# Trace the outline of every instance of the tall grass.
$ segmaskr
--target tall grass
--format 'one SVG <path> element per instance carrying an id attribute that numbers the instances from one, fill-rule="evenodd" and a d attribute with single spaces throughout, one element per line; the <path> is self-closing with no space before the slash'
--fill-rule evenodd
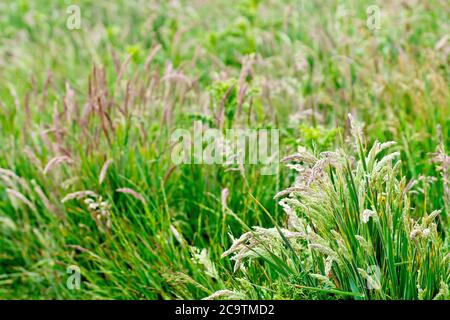
<path id="1" fill-rule="evenodd" d="M 82 18 L 81 30 L 66 29 L 67 1 L 5 1 L 0 6 L 0 298 L 101 299 L 299 298 L 318 299 L 419 299 L 448 298 L 449 273 L 449 132 L 450 124 L 448 6 L 446 1 L 380 1 L 381 29 L 373 31 L 366 28 L 367 8 L 374 1 L 269 1 L 239 0 L 232 7 L 228 1 L 78 1 Z M 176 128 L 191 129 L 194 121 L 201 121 L 205 128 L 277 128 L 280 132 L 280 151 L 290 168 L 264 177 L 257 166 L 175 165 L 171 160 L 173 145 L 169 137 Z M 66 286 L 71 265 L 81 270 L 81 289 Z M 348 113 L 366 124 L 351 139 Z"/>
<path id="2" fill-rule="evenodd" d="M 448 253 L 444 248 L 442 237 L 446 231 L 445 219 L 440 219 L 441 209 L 424 215 L 417 214 L 411 206 L 410 195 L 412 186 L 401 172 L 401 163 L 398 152 L 388 152 L 395 142 L 375 143 L 368 149 L 360 127 L 352 124 L 354 150 L 347 151 L 340 149 L 333 152 L 322 152 L 317 155 L 299 147 L 299 152 L 284 159 L 295 164 L 289 165 L 298 173 L 294 185 L 276 195 L 287 216 L 287 229 L 268 229 L 256 228 L 237 239 L 224 255 L 234 254 L 235 270 L 244 267 L 243 260 L 251 258 L 264 258 L 279 275 L 278 280 L 294 290 L 315 290 L 334 294 L 339 297 L 348 295 L 368 299 L 450 299 L 448 284 L 450 274 Z"/>

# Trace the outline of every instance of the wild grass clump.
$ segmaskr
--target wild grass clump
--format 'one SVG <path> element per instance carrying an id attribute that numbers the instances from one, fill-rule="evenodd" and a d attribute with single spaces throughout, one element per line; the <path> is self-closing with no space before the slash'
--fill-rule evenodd
<path id="1" fill-rule="evenodd" d="M 443 240 L 446 227 L 439 208 L 429 214 L 421 215 L 412 207 L 410 199 L 411 185 L 402 173 L 399 152 L 391 150 L 396 146 L 395 142 L 375 142 L 369 148 L 359 127 L 352 121 L 352 150 L 342 148 L 332 152 L 313 153 L 301 146 L 296 154 L 283 159 L 297 175 L 293 185 L 275 195 L 286 214 L 286 228 L 266 228 L 255 227 L 234 241 L 223 257 L 230 255 L 235 262 L 235 271 L 245 267 L 244 261 L 259 258 L 267 262 L 276 273 L 274 279 L 287 288 L 303 290 L 313 290 L 342 297 L 349 296 L 360 299 L 449 299 L 450 256 Z"/>

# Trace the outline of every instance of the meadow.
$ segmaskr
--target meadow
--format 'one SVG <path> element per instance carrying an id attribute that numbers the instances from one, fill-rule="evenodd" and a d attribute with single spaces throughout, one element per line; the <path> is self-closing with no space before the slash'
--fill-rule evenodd
<path id="1" fill-rule="evenodd" d="M 450 3 L 444 0 L 344 0 L 128 1 L 1 0 L 0 11 L 0 299 L 358 299 L 450 299 L 450 89 Z M 243 163 L 203 163 L 173 161 L 180 144 L 172 138 L 175 131 L 195 132 L 195 123 L 219 133 L 229 130 L 277 131 L 276 169 L 265 175 L 261 164 Z"/>

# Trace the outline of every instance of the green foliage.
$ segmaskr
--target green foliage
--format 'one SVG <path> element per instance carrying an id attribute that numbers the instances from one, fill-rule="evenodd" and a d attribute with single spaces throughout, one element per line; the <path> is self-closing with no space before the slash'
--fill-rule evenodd
<path id="1" fill-rule="evenodd" d="M 329 129 L 323 127 L 319 125 L 320 126 L 313 127 L 306 124 L 300 124 L 300 144 L 308 147 L 312 149 L 316 149 L 319 151 L 324 151 L 333 146 L 336 140 L 336 135 L 337 131 L 335 128 Z"/>
<path id="2" fill-rule="evenodd" d="M 380 3 L 383 18 L 380 30 L 371 31 L 366 26 L 368 0 L 328 1 L 271 1 L 241 0 L 231 6 L 229 1 L 76 1 L 81 10 L 82 29 L 66 29 L 68 1 L 0 1 L 0 299 L 198 299 L 219 293 L 218 298 L 293 299 L 449 299 L 449 172 L 450 129 L 448 12 L 445 2 L 435 1 L 410 6 L 393 1 Z M 207 128 L 274 128 L 280 131 L 280 157 L 307 150 L 317 162 L 292 161 L 290 170 L 281 169 L 273 176 L 263 176 L 256 166 L 187 164 L 175 165 L 170 156 L 174 146 L 171 135 L 176 129 L 190 130 L 197 119 Z M 277 192 L 299 183 L 301 173 L 310 172 L 317 163 L 328 163 L 314 171 L 322 178 L 303 188 L 313 192 L 288 192 L 294 214 L 288 215 L 273 197 Z M 365 140 L 350 143 L 348 112 L 364 123 Z M 67 288 L 67 267 L 76 265 L 81 269 L 81 290 Z M 381 290 L 366 289 L 369 266 L 378 266 L 382 275 Z M 389 151 L 371 151 L 382 146 L 376 141 L 396 141 L 397 156 L 382 163 Z M 236 239 L 230 236 L 243 234 L 246 241 L 237 251 L 229 250 Z M 338 157 L 345 165 L 328 164 L 338 146 L 342 151 Z M 300 237 L 292 222 L 303 224 L 310 238 Z M 368 223 L 361 223 L 363 210 L 370 217 Z M 329 249 L 328 254 L 318 251 L 318 243 Z M 247 250 L 251 243 L 257 250 Z"/>

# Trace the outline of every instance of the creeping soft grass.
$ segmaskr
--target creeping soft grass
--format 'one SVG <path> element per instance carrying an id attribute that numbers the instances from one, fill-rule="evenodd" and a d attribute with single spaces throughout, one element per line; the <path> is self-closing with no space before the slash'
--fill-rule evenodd
<path id="1" fill-rule="evenodd" d="M 2 0 L 0 10 L 0 299 L 449 299 L 450 178 L 449 9 L 448 1 L 285 0 L 179 1 L 76 1 L 81 14 L 79 28 L 70 27 L 75 19 L 67 1 Z M 178 129 L 194 132 L 194 122 L 223 133 L 228 129 L 278 129 L 280 167 L 271 175 L 264 175 L 258 164 L 175 164 L 171 157 L 178 146 L 171 136 Z M 374 8 L 379 10 L 379 18 L 371 16 Z"/>

